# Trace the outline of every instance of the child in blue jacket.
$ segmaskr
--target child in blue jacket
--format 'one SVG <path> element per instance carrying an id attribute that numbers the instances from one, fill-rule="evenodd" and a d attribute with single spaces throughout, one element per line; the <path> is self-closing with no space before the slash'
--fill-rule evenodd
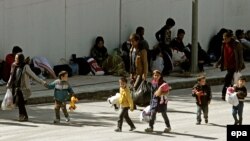
<path id="1" fill-rule="evenodd" d="M 55 112 L 56 120 L 55 118 L 54 123 L 60 123 L 60 108 L 61 108 L 63 112 L 67 122 L 71 121 L 70 120 L 69 115 L 66 108 L 66 101 L 69 100 L 70 96 L 74 94 L 74 92 L 71 86 L 69 85 L 68 80 L 68 72 L 66 71 L 61 71 L 58 75 L 59 79 L 58 79 L 54 81 L 47 85 L 49 89 L 54 89 L 55 108 Z"/>

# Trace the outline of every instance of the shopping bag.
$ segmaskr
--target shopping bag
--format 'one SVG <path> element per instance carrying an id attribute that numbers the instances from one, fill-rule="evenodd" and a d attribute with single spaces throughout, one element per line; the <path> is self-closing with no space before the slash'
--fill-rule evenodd
<path id="1" fill-rule="evenodd" d="M 228 103 L 234 105 L 232 106 L 237 106 L 239 103 L 238 96 L 237 98 L 237 93 L 235 92 L 233 87 L 228 87 L 227 90 L 225 99 Z"/>
<path id="2" fill-rule="evenodd" d="M 10 89 L 7 89 L 6 93 L 1 105 L 1 109 L 4 110 L 10 110 L 14 109 L 15 105 L 14 107 L 13 100 L 13 98 L 12 93 Z"/>
<path id="3" fill-rule="evenodd" d="M 134 104 L 141 106 L 145 106 L 149 105 L 151 97 L 151 85 L 150 83 L 146 81 L 142 81 L 138 88 L 136 89 L 138 90 L 133 90 L 132 95 L 133 100 Z"/>
<path id="4" fill-rule="evenodd" d="M 239 72 L 235 72 L 234 75 L 234 85 L 235 83 L 236 85 L 239 78 L 240 77 L 243 75 Z"/>
<path id="5" fill-rule="evenodd" d="M 143 110 L 140 115 L 140 122 L 146 121 L 144 122 L 149 122 L 151 114 L 150 107 L 150 105 L 149 105 L 144 109 Z"/>

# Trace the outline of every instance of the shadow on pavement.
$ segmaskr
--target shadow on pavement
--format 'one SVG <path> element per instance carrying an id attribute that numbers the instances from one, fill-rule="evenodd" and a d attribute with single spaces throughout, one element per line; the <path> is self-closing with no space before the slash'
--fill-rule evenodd
<path id="1" fill-rule="evenodd" d="M 204 139 L 215 140 L 219 138 L 209 137 L 197 135 L 188 134 L 175 132 L 170 132 L 170 134 L 180 135 L 185 136 L 190 136 L 196 138 Z"/>
<path id="2" fill-rule="evenodd" d="M 26 122 L 22 122 L 22 125 L 21 123 L 11 122 L 0 122 L 0 125 L 4 125 L 15 126 L 19 126 L 32 127 L 40 127 L 35 125 L 31 125 L 23 124 Z"/>
<path id="3" fill-rule="evenodd" d="M 157 131 L 149 132 L 137 131 L 133 131 L 136 133 L 150 135 L 162 136 L 167 137 L 176 137 L 174 136 L 169 135 L 169 132 L 168 134 L 163 132 L 164 131 Z"/>
<path id="4" fill-rule="evenodd" d="M 226 128 L 227 126 L 226 125 L 222 125 L 213 123 L 209 123 L 210 126 L 214 126 Z"/>
<path id="5" fill-rule="evenodd" d="M 107 117 L 99 114 L 92 113 L 88 112 L 70 112 L 68 111 L 70 118 L 71 116 L 71 120 L 68 124 L 65 120 L 65 118 L 62 112 L 60 111 L 61 118 L 61 122 L 58 124 L 54 124 L 53 121 L 55 117 L 55 114 L 53 109 L 44 109 L 36 107 L 32 107 L 28 106 L 26 107 L 29 118 L 29 122 L 22 122 L 22 123 L 14 119 L 18 116 L 18 110 L 16 109 L 12 111 L 3 111 L 3 113 L 1 113 L 1 119 L 14 121 L 12 122 L 8 121 L 4 122 L 0 122 L 0 124 L 9 125 L 17 125 L 24 126 L 37 127 L 39 126 L 24 124 L 26 123 L 43 124 L 61 126 L 72 126 L 74 127 L 91 126 L 110 127 L 115 125 L 118 118 L 118 115 L 116 118 L 115 113 L 113 117 L 111 111 L 110 113 Z M 105 112 L 105 115 L 109 112 Z M 108 122 L 111 121 L 113 122 Z"/>

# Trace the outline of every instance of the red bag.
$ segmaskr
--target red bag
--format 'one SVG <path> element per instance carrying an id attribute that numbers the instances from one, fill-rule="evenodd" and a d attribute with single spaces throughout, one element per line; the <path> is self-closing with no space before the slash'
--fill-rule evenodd
<path id="1" fill-rule="evenodd" d="M 95 75 L 104 75 L 104 71 L 103 70 L 97 63 L 95 59 L 91 58 L 90 57 L 87 61 L 89 64 L 91 68 L 91 70 L 94 74 Z"/>

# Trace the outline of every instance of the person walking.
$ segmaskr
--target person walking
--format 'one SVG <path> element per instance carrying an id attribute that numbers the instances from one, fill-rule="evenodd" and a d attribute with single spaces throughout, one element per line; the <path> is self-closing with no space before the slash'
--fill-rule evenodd
<path id="1" fill-rule="evenodd" d="M 119 118 L 118 122 L 117 129 L 114 130 L 117 132 L 121 132 L 122 130 L 123 118 L 125 118 L 126 122 L 129 124 L 130 128 L 129 132 L 130 131 L 132 131 L 136 129 L 135 125 L 134 124 L 130 118 L 128 112 L 128 110 L 132 111 L 135 109 L 133 109 L 134 107 L 133 102 L 130 91 L 127 85 L 127 79 L 125 77 L 121 77 L 123 78 L 120 78 L 119 82 L 120 88 L 120 95 L 121 95 L 119 99 L 119 103 L 121 107 L 120 114 L 119 113 Z"/>
<path id="2" fill-rule="evenodd" d="M 13 102 L 18 106 L 19 110 L 19 121 L 28 121 L 28 115 L 25 106 L 29 97 L 31 96 L 31 92 L 30 79 L 31 78 L 41 84 L 45 86 L 46 82 L 41 79 L 34 74 L 29 65 L 26 63 L 24 55 L 21 53 L 17 53 L 15 56 L 15 60 L 12 64 L 10 73 L 10 77 L 7 84 L 7 88 L 13 89 L 12 90 L 12 92 L 14 97 Z"/>
<path id="3" fill-rule="evenodd" d="M 170 132 L 171 130 L 170 122 L 168 117 L 167 114 L 167 99 L 165 99 L 165 97 L 160 96 L 166 94 L 164 93 L 156 93 L 156 92 L 165 81 L 164 81 L 160 71 L 158 70 L 154 70 L 153 73 L 153 79 L 151 83 L 152 83 L 151 90 L 152 93 L 151 94 L 152 96 L 150 104 L 150 110 L 151 114 L 150 116 L 149 127 L 145 129 L 145 132 L 153 132 L 155 120 L 156 120 L 156 116 L 157 112 L 161 113 L 165 123 L 166 127 L 164 130 L 164 132 Z M 161 99 L 164 98 L 164 100 L 162 103 Z"/>
<path id="4" fill-rule="evenodd" d="M 197 84 L 194 85 L 192 92 L 192 96 L 196 98 L 197 112 L 197 120 L 196 125 L 200 125 L 202 120 L 201 119 L 201 111 L 203 112 L 206 125 L 208 122 L 208 113 L 209 109 L 208 105 L 210 104 L 212 97 L 211 90 L 210 86 L 206 83 L 206 77 L 204 76 L 199 76 L 197 79 Z"/>
<path id="5" fill-rule="evenodd" d="M 54 89 L 55 108 L 55 112 L 56 120 L 55 118 L 54 123 L 60 123 L 60 110 L 61 108 L 63 112 L 66 119 L 66 122 L 69 122 L 70 120 L 69 114 L 68 114 L 66 106 L 66 101 L 69 100 L 70 96 L 73 96 L 74 94 L 74 92 L 71 86 L 69 85 L 68 80 L 68 72 L 66 71 L 60 71 L 58 75 L 59 79 L 58 79 L 54 81 L 47 85 L 49 89 Z"/>
<path id="6" fill-rule="evenodd" d="M 227 87 L 232 86 L 232 82 L 234 75 L 235 72 L 239 72 L 245 68 L 243 57 L 243 48 L 241 44 L 233 38 L 233 33 L 228 31 L 223 34 L 223 40 L 222 51 L 221 56 L 215 66 L 217 68 L 220 66 L 221 71 L 223 71 L 227 70 L 227 73 L 224 79 L 224 85 L 222 91 L 222 100 L 226 101 L 225 100 L 226 91 Z"/>
<path id="7" fill-rule="evenodd" d="M 141 84 L 142 80 L 146 80 L 148 72 L 148 67 L 147 54 L 147 50 L 140 45 L 142 44 L 139 44 L 140 40 L 140 36 L 134 33 L 130 37 L 130 41 L 132 46 L 130 50 L 130 76 L 132 81 L 132 85 L 136 91 L 138 87 Z"/>
<path id="8" fill-rule="evenodd" d="M 232 109 L 232 113 L 235 123 L 234 121 L 234 125 L 242 125 L 243 115 L 243 111 L 245 98 L 247 95 L 247 89 L 245 85 L 246 83 L 246 78 L 243 76 L 241 76 L 238 80 L 236 85 L 234 86 L 234 90 L 237 94 L 237 97 L 239 101 L 239 104 L 237 106 L 233 106 Z M 237 116 L 238 113 L 238 118 Z"/>

